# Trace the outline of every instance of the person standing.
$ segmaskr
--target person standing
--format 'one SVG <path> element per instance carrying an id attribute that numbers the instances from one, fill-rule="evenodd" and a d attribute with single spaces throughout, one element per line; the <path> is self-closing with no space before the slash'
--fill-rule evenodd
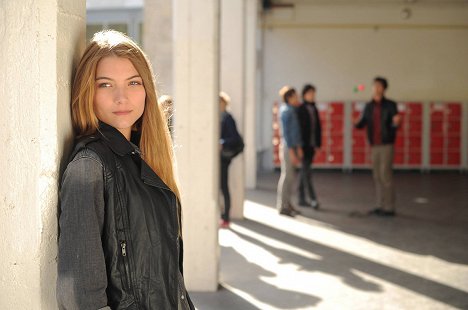
<path id="1" fill-rule="evenodd" d="M 301 149 L 302 142 L 299 123 L 296 110 L 300 103 L 295 89 L 289 86 L 284 86 L 279 92 L 284 102 L 280 109 L 280 119 L 282 138 L 280 148 L 281 170 L 281 175 L 278 183 L 277 198 L 277 207 L 280 214 L 292 217 L 299 213 L 293 206 L 291 202 L 291 196 L 296 177 L 296 168 L 300 163 L 303 157 L 302 148 Z"/>
<path id="2" fill-rule="evenodd" d="M 233 158 L 242 152 L 244 147 L 243 140 L 237 129 L 235 121 L 231 114 L 226 110 L 230 102 L 230 98 L 225 92 L 220 92 L 219 97 L 220 110 L 221 114 L 220 137 L 220 152 L 221 156 L 220 161 L 221 165 L 220 169 L 221 183 L 221 188 L 224 199 L 224 209 L 221 216 L 221 221 L 220 228 L 228 228 L 230 223 L 230 211 L 231 203 L 228 179 L 228 173 L 230 164 Z"/>
<path id="3" fill-rule="evenodd" d="M 313 85 L 309 84 L 304 86 L 302 93 L 303 102 L 297 110 L 298 117 L 301 131 L 302 141 L 303 158 L 301 168 L 299 190 L 299 205 L 305 207 L 313 207 L 314 209 L 318 209 L 319 205 L 312 181 L 312 164 L 316 150 L 318 150 L 321 146 L 321 124 L 319 114 L 315 103 L 316 89 Z M 306 200 L 306 191 L 309 193 L 310 203 Z"/>
<path id="4" fill-rule="evenodd" d="M 71 104 L 72 123 L 76 136 L 75 147 L 61 181 L 58 252 L 58 260 L 56 292 L 58 308 L 62 310 L 81 309 L 195 309 L 185 288 L 183 274 L 183 244 L 182 239 L 180 194 L 174 173 L 172 145 L 165 117 L 158 104 L 151 65 L 144 53 L 136 43 L 122 33 L 111 30 L 96 33 L 84 52 L 77 68 L 72 87 Z"/>
<path id="5" fill-rule="evenodd" d="M 367 126 L 367 134 L 369 143 L 371 147 L 372 168 L 374 181 L 376 190 L 376 208 L 368 213 L 383 216 L 393 216 L 396 214 L 395 209 L 395 193 L 393 179 L 393 162 L 394 146 L 397 130 L 401 122 L 401 117 L 398 113 L 397 106 L 395 102 L 386 98 L 385 93 L 388 87 L 388 83 L 386 79 L 382 77 L 375 77 L 373 84 L 373 97 L 371 101 L 367 103 L 360 118 L 355 121 L 355 126 L 358 130 Z"/>

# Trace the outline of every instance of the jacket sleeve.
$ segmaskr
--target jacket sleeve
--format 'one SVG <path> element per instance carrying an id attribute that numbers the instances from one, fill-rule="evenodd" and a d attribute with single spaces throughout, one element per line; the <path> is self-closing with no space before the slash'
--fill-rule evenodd
<path id="1" fill-rule="evenodd" d="M 306 137 L 307 131 L 307 124 L 306 126 L 307 120 L 307 114 L 308 112 L 305 107 L 303 103 L 297 110 L 297 117 L 299 124 L 300 129 L 301 137 Z"/>
<path id="2" fill-rule="evenodd" d="M 360 119 L 356 125 L 355 123 L 355 128 L 360 129 L 364 128 L 367 124 L 367 116 L 369 108 L 369 104 L 366 104 L 365 108 L 364 108 L 362 113 L 360 117 Z"/>
<path id="3" fill-rule="evenodd" d="M 224 146 L 228 147 L 232 147 L 237 142 L 239 138 L 239 134 L 237 130 L 236 124 L 234 118 L 229 114 L 223 119 L 221 138 L 221 144 Z"/>
<path id="4" fill-rule="evenodd" d="M 58 250 L 58 264 L 57 297 L 59 309 L 110 309 L 107 305 L 107 277 L 105 261 L 101 239 L 104 220 L 104 191 L 103 168 L 100 162 L 95 158 L 83 156 L 77 156 L 68 166 L 63 176 L 60 197 L 60 206 L 61 212 L 59 222 L 60 230 Z"/>
<path id="5" fill-rule="evenodd" d="M 321 123 L 320 114 L 317 107 L 315 109 L 315 113 L 317 122 L 316 127 L 316 145 L 319 149 L 322 145 L 322 128 Z"/>
<path id="6" fill-rule="evenodd" d="M 287 148 L 293 148 L 301 145 L 300 141 L 301 140 L 294 136 L 301 133 L 294 131 L 298 130 L 298 123 L 294 124 L 295 121 L 293 113 L 296 113 L 294 112 L 288 111 L 284 111 L 281 115 L 281 124 L 283 129 L 282 131 L 284 140 Z M 297 127 L 296 128 L 293 126 L 297 125 Z"/>

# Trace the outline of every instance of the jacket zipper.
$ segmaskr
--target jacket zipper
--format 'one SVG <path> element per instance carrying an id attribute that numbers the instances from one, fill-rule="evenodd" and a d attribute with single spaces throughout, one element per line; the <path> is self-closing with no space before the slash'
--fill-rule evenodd
<path id="1" fill-rule="evenodd" d="M 129 277 L 130 273 L 129 272 L 129 268 L 127 258 L 127 245 L 126 241 L 122 240 L 120 243 L 121 249 L 121 253 L 123 257 L 124 268 L 125 270 L 125 281 L 127 292 L 130 288 L 129 281 Z"/>

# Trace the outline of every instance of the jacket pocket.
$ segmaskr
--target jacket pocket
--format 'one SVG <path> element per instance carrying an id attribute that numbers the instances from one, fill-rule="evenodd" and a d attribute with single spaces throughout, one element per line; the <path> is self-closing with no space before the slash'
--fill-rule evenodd
<path id="1" fill-rule="evenodd" d="M 130 292 L 130 275 L 127 248 L 127 243 L 125 240 L 121 240 L 120 242 L 121 256 L 122 256 L 123 270 L 122 284 L 125 291 L 128 293 Z"/>

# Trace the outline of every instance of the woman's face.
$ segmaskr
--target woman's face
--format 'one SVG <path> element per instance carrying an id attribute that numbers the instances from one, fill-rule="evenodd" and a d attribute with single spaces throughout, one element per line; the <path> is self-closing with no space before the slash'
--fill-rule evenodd
<path id="1" fill-rule="evenodd" d="M 134 124 L 142 115 L 144 111 L 146 94 L 142 79 L 130 60 L 126 58 L 113 56 L 109 56 L 100 60 L 96 69 L 94 105 L 95 114 L 99 120 L 108 124 L 119 130 L 129 140 L 131 133 L 131 129 Z"/>

